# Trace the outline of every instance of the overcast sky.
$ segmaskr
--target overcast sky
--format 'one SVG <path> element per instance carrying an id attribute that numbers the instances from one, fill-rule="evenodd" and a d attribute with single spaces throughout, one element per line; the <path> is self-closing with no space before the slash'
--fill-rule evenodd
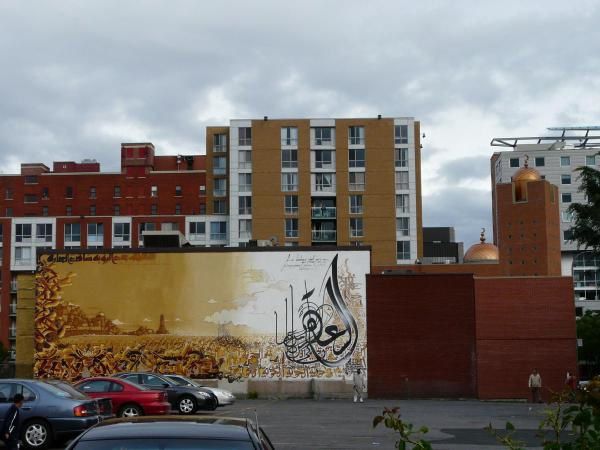
<path id="1" fill-rule="evenodd" d="M 424 225 L 429 226 L 455 225 L 459 239 L 471 244 L 477 240 L 479 227 L 491 228 L 489 165 L 492 137 L 541 134 L 550 125 L 598 125 L 600 103 L 600 1 L 473 1 L 295 1 L 92 1 L 28 2 L 0 1 L 0 172 L 17 173 L 20 163 L 97 158 L 105 170 L 118 170 L 120 142 L 153 141 L 159 154 L 204 153 L 204 127 L 228 123 L 230 118 L 299 117 L 415 116 L 426 134 L 423 151 Z"/>

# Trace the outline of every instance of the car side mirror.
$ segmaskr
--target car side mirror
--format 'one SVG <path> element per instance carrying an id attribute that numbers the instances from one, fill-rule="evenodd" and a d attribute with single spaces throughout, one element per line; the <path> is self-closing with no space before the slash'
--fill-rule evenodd
<path id="1" fill-rule="evenodd" d="M 163 386 L 165 388 L 167 388 L 171 386 L 167 383 L 164 383 Z"/>

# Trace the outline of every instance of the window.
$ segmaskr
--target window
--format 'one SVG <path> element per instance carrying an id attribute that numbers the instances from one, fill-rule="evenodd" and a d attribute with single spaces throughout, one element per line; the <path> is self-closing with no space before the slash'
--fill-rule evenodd
<path id="1" fill-rule="evenodd" d="M 13 208 L 11 207 L 6 207 L 5 212 L 5 216 L 8 217 L 12 217 L 13 215 Z"/>
<path id="2" fill-rule="evenodd" d="M 120 205 L 114 205 L 113 208 L 113 215 L 116 216 L 120 216 Z"/>
<path id="3" fill-rule="evenodd" d="M 509 163 L 509 164 L 511 168 L 516 168 L 520 166 L 519 158 L 510 158 Z"/>
<path id="4" fill-rule="evenodd" d="M 47 206 L 43 206 L 42 209 L 42 216 L 47 217 L 49 214 L 49 208 Z"/>
<path id="5" fill-rule="evenodd" d="M 297 214 L 298 212 L 298 196 L 296 195 L 286 195 L 284 199 L 284 210 L 285 214 Z"/>
<path id="6" fill-rule="evenodd" d="M 596 155 L 586 155 L 586 166 L 592 166 L 596 165 Z"/>
<path id="7" fill-rule="evenodd" d="M 560 165 L 563 166 L 570 166 L 570 156 L 561 156 L 560 159 Z"/>
<path id="8" fill-rule="evenodd" d="M 406 148 L 396 148 L 395 150 L 394 148 L 395 156 L 395 167 L 407 167 L 408 165 L 408 149 Z"/>
<path id="9" fill-rule="evenodd" d="M 227 214 L 227 205 L 225 200 L 214 200 L 213 203 L 213 213 L 216 214 Z"/>
<path id="10" fill-rule="evenodd" d="M 225 240 L 226 238 L 226 222 L 211 222 L 210 225 L 210 239 L 213 240 Z"/>
<path id="11" fill-rule="evenodd" d="M 365 149 L 349 149 L 349 168 L 365 168 Z"/>
<path id="12" fill-rule="evenodd" d="M 156 204 L 152 204 L 151 207 L 151 215 L 157 215 L 158 213 L 158 205 Z"/>
<path id="13" fill-rule="evenodd" d="M 281 190 L 284 192 L 289 192 L 298 191 L 298 173 L 281 173 Z"/>
<path id="14" fill-rule="evenodd" d="M 571 222 L 573 217 L 573 215 L 571 212 L 567 211 L 562 211 L 561 214 L 561 221 L 564 222 Z"/>
<path id="15" fill-rule="evenodd" d="M 408 236 L 410 235 L 409 222 L 410 221 L 408 217 L 399 217 L 401 218 L 396 218 L 396 232 L 401 236 Z"/>
<path id="16" fill-rule="evenodd" d="M 81 242 L 81 227 L 79 223 L 65 223 L 64 242 Z"/>
<path id="17" fill-rule="evenodd" d="M 32 251 L 31 247 L 15 247 L 15 264 L 18 265 L 26 265 L 31 263 L 32 255 Z"/>
<path id="18" fill-rule="evenodd" d="M 176 186 L 175 187 L 175 196 L 179 197 L 182 196 L 182 187 L 178 185 Z"/>
<path id="19" fill-rule="evenodd" d="M 227 148 L 226 147 L 226 134 L 216 134 L 214 135 L 213 136 L 213 152 L 225 152 Z"/>
<path id="20" fill-rule="evenodd" d="M 205 236 L 206 231 L 205 230 L 205 222 L 190 222 L 189 225 L 189 232 L 190 240 L 203 240 Z"/>
<path id="21" fill-rule="evenodd" d="M 164 388 L 165 381 L 162 379 L 154 375 L 146 374 L 142 374 L 141 377 L 143 386 L 144 385 L 153 386 L 162 389 Z"/>
<path id="22" fill-rule="evenodd" d="M 571 203 L 572 201 L 572 194 L 570 193 L 562 193 L 561 196 L 562 202 L 565 203 Z"/>
<path id="23" fill-rule="evenodd" d="M 90 205 L 89 215 L 91 216 L 95 216 L 96 214 L 96 206 L 94 205 Z"/>
<path id="24" fill-rule="evenodd" d="M 13 192 L 12 188 L 6 188 L 5 191 L 5 200 L 12 200 L 13 198 Z"/>
<path id="25" fill-rule="evenodd" d="M 36 241 L 41 242 L 51 242 L 52 240 L 52 224 L 37 224 L 36 227 Z"/>
<path id="26" fill-rule="evenodd" d="M 113 223 L 113 242 L 126 242 L 130 241 L 130 223 Z"/>
<path id="27" fill-rule="evenodd" d="M 175 215 L 180 215 L 181 213 L 181 206 L 180 204 L 176 204 L 175 207 Z"/>
<path id="28" fill-rule="evenodd" d="M 252 231 L 252 221 L 249 219 L 243 219 L 239 220 L 239 238 L 242 239 L 251 239 Z"/>
<path id="29" fill-rule="evenodd" d="M 241 146 L 248 146 L 252 145 L 252 131 L 250 127 L 242 127 L 238 128 L 238 145 Z"/>
<path id="30" fill-rule="evenodd" d="M 361 218 L 351 218 L 350 221 L 350 237 L 363 237 L 363 219 Z"/>
<path id="31" fill-rule="evenodd" d="M 410 258 L 410 241 L 398 241 L 397 244 L 397 250 L 396 248 L 397 256 L 397 260 L 409 260 Z"/>
<path id="32" fill-rule="evenodd" d="M 104 242 L 104 225 L 101 223 L 87 223 L 87 240 L 88 248 L 90 245 L 95 246 L 102 246 Z"/>
<path id="33" fill-rule="evenodd" d="M 350 195 L 349 199 L 350 205 L 350 214 L 362 214 L 363 212 L 363 199 L 362 195 Z"/>
<path id="34" fill-rule="evenodd" d="M 95 380 L 93 381 L 85 382 L 78 388 L 85 393 L 102 393 L 109 392 L 110 388 L 111 382 L 106 380 Z"/>
<path id="35" fill-rule="evenodd" d="M 72 206 L 68 205 L 66 207 L 66 216 L 72 216 Z"/>
<path id="36" fill-rule="evenodd" d="M 161 230 L 168 231 L 179 231 L 179 224 L 176 222 L 165 222 L 161 224 Z"/>
<path id="37" fill-rule="evenodd" d="M 42 190 L 42 199 L 48 199 L 49 197 L 49 189 L 48 187 L 44 187 Z"/>
<path id="38" fill-rule="evenodd" d="M 31 194 L 25 194 L 24 201 L 26 203 L 37 203 L 38 199 L 37 200 L 37 195 Z"/>
<path id="39" fill-rule="evenodd" d="M 226 173 L 226 157 L 218 156 L 220 157 L 213 157 L 213 174 L 216 175 L 225 175 Z"/>
<path id="40" fill-rule="evenodd" d="M 158 186 L 153 185 L 152 187 L 151 185 L 151 197 L 158 197 Z"/>
<path id="41" fill-rule="evenodd" d="M 349 172 L 349 191 L 364 191 L 365 187 L 365 172 Z"/>
<path id="42" fill-rule="evenodd" d="M 247 215 L 252 214 L 252 197 L 248 196 L 239 196 L 238 199 L 239 211 L 237 212 L 241 215 Z"/>
<path id="43" fill-rule="evenodd" d="M 285 219 L 285 237 L 288 238 L 297 238 L 299 234 L 298 231 L 298 219 L 292 218 L 294 219 Z"/>
<path id="44" fill-rule="evenodd" d="M 564 185 L 570 185 L 571 183 L 571 175 L 569 174 L 562 174 L 561 177 L 561 184 Z"/>
<path id="45" fill-rule="evenodd" d="M 201 215 L 205 215 L 206 213 L 206 205 L 204 204 L 200 204 L 199 207 L 199 214 Z"/>
<path id="46" fill-rule="evenodd" d="M 408 144 L 408 125 L 395 125 L 395 144 Z"/>
<path id="47" fill-rule="evenodd" d="M 16 234 L 15 238 L 16 242 L 31 242 L 32 234 L 32 225 L 30 224 L 16 224 L 15 228 L 16 230 Z"/>
<path id="48" fill-rule="evenodd" d="M 543 157 L 535 157 L 535 166 L 537 167 L 541 167 L 545 166 L 545 158 Z"/>
<path id="49" fill-rule="evenodd" d="M 403 172 L 395 172 L 395 189 L 398 190 L 408 190 L 409 188 L 409 172 L 401 171 Z"/>
<path id="50" fill-rule="evenodd" d="M 298 131 L 297 127 L 281 127 L 281 146 L 296 146 L 298 143 Z"/>
<path id="51" fill-rule="evenodd" d="M 91 199 L 95 199 L 97 194 L 96 193 L 96 187 L 92 186 L 89 190 L 89 198 Z"/>
<path id="52" fill-rule="evenodd" d="M 350 126 L 349 129 L 349 145 L 364 145 L 365 141 L 365 131 L 363 126 Z"/>
<path id="53" fill-rule="evenodd" d="M 334 169 L 334 152 L 331 150 L 314 150 L 315 162 L 315 168 L 322 169 Z"/>
<path id="54" fill-rule="evenodd" d="M 73 197 L 73 189 L 71 186 L 67 186 L 65 190 L 65 198 L 70 199 L 74 198 Z"/>
<path id="55" fill-rule="evenodd" d="M 409 195 L 407 194 L 399 194 L 397 195 L 396 196 L 396 211 L 397 215 L 399 213 L 403 214 L 408 213 L 410 212 L 409 199 Z"/>
<path id="56" fill-rule="evenodd" d="M 241 169 L 250 169 L 252 166 L 252 152 L 249 150 L 240 150 L 239 153 L 239 158 L 238 167 Z"/>
<path id="57" fill-rule="evenodd" d="M 281 168 L 298 168 L 298 149 L 281 149 Z"/>
<path id="58" fill-rule="evenodd" d="M 27 175 L 26 177 L 25 175 L 24 183 L 27 184 L 37 184 L 37 176 L 33 175 Z"/>
<path id="59" fill-rule="evenodd" d="M 240 173 L 238 178 L 239 180 L 239 184 L 238 191 L 241 192 L 251 192 L 252 188 L 252 174 L 246 173 Z"/>
<path id="60" fill-rule="evenodd" d="M 573 240 L 573 234 L 572 230 L 564 230 L 563 233 L 563 239 L 565 243 Z"/>
<path id="61" fill-rule="evenodd" d="M 335 184 L 335 174 L 331 173 L 317 173 L 312 175 L 314 178 L 314 190 L 318 192 L 335 192 L 336 187 Z"/>
<path id="62" fill-rule="evenodd" d="M 219 197 L 226 196 L 227 192 L 227 179 L 225 178 L 218 178 L 214 179 L 214 186 L 213 195 L 217 197 Z"/>
<path id="63" fill-rule="evenodd" d="M 118 198 L 122 197 L 121 196 L 121 190 L 120 186 L 114 186 L 114 188 L 113 197 Z"/>
<path id="64" fill-rule="evenodd" d="M 332 127 L 316 127 L 314 129 L 315 141 L 315 145 L 334 145 L 333 138 L 334 132 Z"/>

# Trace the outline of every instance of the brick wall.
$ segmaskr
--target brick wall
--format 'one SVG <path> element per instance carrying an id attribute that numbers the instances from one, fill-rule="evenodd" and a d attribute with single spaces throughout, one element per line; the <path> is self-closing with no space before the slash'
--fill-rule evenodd
<path id="1" fill-rule="evenodd" d="M 435 274 L 414 275 L 367 275 L 368 385 L 370 397 L 472 397 L 476 396 L 475 377 L 475 339 L 474 282 L 471 274 Z"/>
<path id="2" fill-rule="evenodd" d="M 535 366 L 542 376 L 544 387 L 557 391 L 562 389 L 566 371 L 577 371 L 575 316 L 572 292 L 572 280 L 568 277 L 513 277 L 509 278 L 475 278 L 477 355 L 478 391 L 479 398 L 528 398 L 527 378 Z"/>

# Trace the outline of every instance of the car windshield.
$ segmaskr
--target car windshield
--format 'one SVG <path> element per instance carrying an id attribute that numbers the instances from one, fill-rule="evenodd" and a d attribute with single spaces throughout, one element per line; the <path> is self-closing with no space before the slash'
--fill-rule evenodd
<path id="1" fill-rule="evenodd" d="M 255 450 L 254 445 L 249 441 L 220 440 L 212 439 L 183 439 L 171 438 L 165 439 L 137 439 L 114 439 L 98 440 L 80 441 L 72 448 L 75 450 L 197 450 Z"/>
<path id="2" fill-rule="evenodd" d="M 56 387 L 65 391 L 70 394 L 71 398 L 85 400 L 89 399 L 89 397 L 82 393 L 78 391 L 72 386 L 69 384 L 65 382 L 51 382 L 50 385 Z"/>

